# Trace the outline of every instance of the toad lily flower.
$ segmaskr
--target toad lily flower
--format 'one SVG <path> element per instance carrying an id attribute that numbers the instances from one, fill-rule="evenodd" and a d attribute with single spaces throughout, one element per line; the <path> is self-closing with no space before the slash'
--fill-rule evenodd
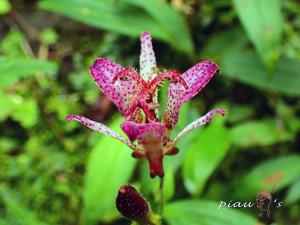
<path id="1" fill-rule="evenodd" d="M 118 108 L 121 114 L 125 117 L 125 121 L 120 126 L 129 139 L 125 138 L 104 125 L 78 115 L 68 115 L 67 121 L 75 120 L 92 129 L 117 139 L 128 145 L 133 151 L 132 156 L 136 158 L 141 158 L 146 157 L 149 161 L 151 177 L 159 176 L 163 177 L 164 173 L 163 166 L 163 157 L 166 155 L 174 155 L 179 151 L 175 146 L 178 140 L 191 130 L 207 123 L 218 113 L 224 116 L 225 112 L 223 109 L 215 109 L 193 122 L 181 131 L 177 135 L 172 141 L 170 138 L 170 132 L 174 127 L 178 120 L 179 109 L 184 103 L 200 92 L 213 76 L 219 69 L 215 63 L 208 61 L 204 61 L 197 64 L 182 74 L 174 70 L 167 70 L 159 72 L 156 66 L 156 61 L 152 45 L 150 33 L 142 32 L 141 37 L 140 74 L 134 69 L 130 67 L 123 68 L 119 65 L 111 60 L 103 58 L 97 59 L 90 68 L 90 72 L 93 78 L 103 92 Z M 162 81 L 167 80 L 171 81 L 168 91 L 168 99 L 166 109 L 162 121 L 158 121 L 158 113 L 157 90 Z"/>

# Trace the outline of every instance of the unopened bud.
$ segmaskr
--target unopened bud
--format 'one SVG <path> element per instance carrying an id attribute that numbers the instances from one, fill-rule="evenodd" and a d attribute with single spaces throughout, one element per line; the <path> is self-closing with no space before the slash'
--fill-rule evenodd
<path id="1" fill-rule="evenodd" d="M 144 224 L 155 225 L 159 223 L 159 216 L 153 214 L 151 210 L 151 208 L 149 204 L 137 191 L 134 187 L 128 184 L 129 185 L 123 185 L 119 190 L 118 195 L 116 201 L 116 206 L 119 212 L 127 219 L 136 221 L 140 224 Z"/>

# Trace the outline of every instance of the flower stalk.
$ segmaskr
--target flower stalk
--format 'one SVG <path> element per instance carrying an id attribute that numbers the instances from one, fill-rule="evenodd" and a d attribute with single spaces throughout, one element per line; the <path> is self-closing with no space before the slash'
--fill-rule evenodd
<path id="1" fill-rule="evenodd" d="M 164 183 L 164 177 L 160 177 L 159 190 L 159 214 L 162 218 L 164 206 L 164 195 L 163 191 Z"/>

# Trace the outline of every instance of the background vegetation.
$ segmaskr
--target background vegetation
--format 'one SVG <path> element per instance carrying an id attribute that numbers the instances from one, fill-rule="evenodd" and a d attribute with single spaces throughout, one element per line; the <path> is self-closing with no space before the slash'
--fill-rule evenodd
<path id="1" fill-rule="evenodd" d="M 164 222 L 171 225 L 251 225 L 258 224 L 257 208 L 216 210 L 220 201 L 255 201 L 256 193 L 265 189 L 270 191 L 275 184 L 274 198 L 284 202 L 281 208 L 272 207 L 273 219 L 260 223 L 284 225 L 300 224 L 300 117 L 300 3 L 296 0 L 171 0 L 39 0 L 0 0 L 0 157 L 0 225 L 101 224 L 128 224 L 117 212 L 114 205 L 118 187 L 129 182 L 135 184 L 146 197 L 155 205 L 158 180 L 149 178 L 147 163 L 130 158 L 130 150 L 119 142 L 91 131 L 75 123 L 66 123 L 66 114 L 77 113 L 104 123 L 118 130 L 121 119 L 114 105 L 101 93 L 88 74 L 88 68 L 96 57 L 105 57 L 115 60 L 124 66 L 129 65 L 138 67 L 139 45 L 138 37 L 141 31 L 150 31 L 154 38 L 154 46 L 159 66 L 163 68 L 172 68 L 183 72 L 194 64 L 203 59 L 215 60 L 220 66 L 222 73 L 214 78 L 202 92 L 181 110 L 178 130 L 216 105 L 225 107 L 229 114 L 224 118 L 215 118 L 211 124 L 190 134 L 178 143 L 180 154 L 166 159 L 165 205 Z M 164 86 L 159 97 L 165 102 L 167 90 Z"/>

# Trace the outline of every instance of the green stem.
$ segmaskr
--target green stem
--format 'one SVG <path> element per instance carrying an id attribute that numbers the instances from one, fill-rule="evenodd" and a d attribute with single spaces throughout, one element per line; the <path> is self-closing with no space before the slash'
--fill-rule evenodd
<path id="1" fill-rule="evenodd" d="M 160 178 L 159 191 L 159 196 L 160 194 L 159 199 L 159 215 L 162 217 L 164 205 L 164 198 L 163 194 L 164 178 L 162 177 Z"/>

